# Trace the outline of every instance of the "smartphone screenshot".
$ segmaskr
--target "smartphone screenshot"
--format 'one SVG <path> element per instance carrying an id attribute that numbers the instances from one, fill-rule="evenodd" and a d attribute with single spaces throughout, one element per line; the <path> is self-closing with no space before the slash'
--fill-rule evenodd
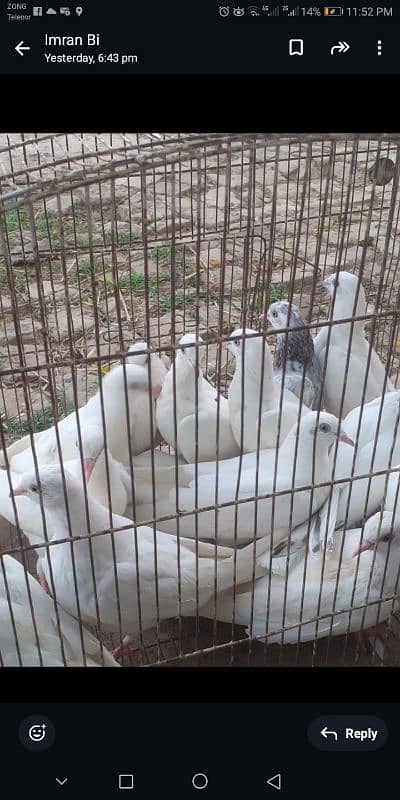
<path id="1" fill-rule="evenodd" d="M 3 109 L 0 131 L 0 639 L 2 784 L 4 797 L 113 797 L 130 790 L 132 797 L 231 798 L 274 796 L 375 796 L 395 788 L 399 741 L 400 589 L 400 313 L 400 122 L 397 108 L 399 11 L 395 4 L 266 3 L 90 2 L 1 2 L 0 63 Z"/>

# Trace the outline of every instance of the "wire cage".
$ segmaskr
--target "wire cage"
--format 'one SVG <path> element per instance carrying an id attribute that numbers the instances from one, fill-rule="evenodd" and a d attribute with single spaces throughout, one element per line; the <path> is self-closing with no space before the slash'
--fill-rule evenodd
<path id="1" fill-rule="evenodd" d="M 269 304 L 284 298 L 299 308 L 312 335 L 331 328 L 328 297 L 322 288 L 323 279 L 341 269 L 358 276 L 367 298 L 366 310 L 361 315 L 369 341 L 383 363 L 394 388 L 398 384 L 399 360 L 398 338 L 400 210 L 398 194 L 400 135 L 259 134 L 28 134 L 0 136 L 0 400 L 4 498 L 15 485 L 10 445 L 28 436 L 26 446 L 36 452 L 37 434 L 51 428 L 89 401 L 115 364 L 128 365 L 130 345 L 145 341 L 144 351 L 175 359 L 181 336 L 192 332 L 203 340 L 194 346 L 194 360 L 221 397 L 226 396 L 236 367 L 227 346 L 233 329 L 253 329 L 273 351 L 276 344 L 266 316 Z M 265 636 L 248 635 L 244 624 L 219 619 L 216 607 L 204 617 L 200 600 L 188 616 L 184 610 L 184 563 L 180 556 L 179 503 L 170 515 L 177 521 L 177 612 L 166 616 L 158 593 L 162 570 L 155 531 L 164 529 L 156 505 L 158 453 L 168 456 L 177 481 L 182 460 L 158 432 L 156 414 L 150 400 L 148 408 L 154 448 L 149 454 L 151 516 L 145 518 L 153 532 L 153 582 L 146 590 L 156 598 L 153 625 L 139 624 L 126 665 L 147 665 L 391 665 L 400 663 L 399 624 L 396 614 L 397 584 L 385 600 L 391 606 L 384 633 L 370 635 L 367 648 L 353 635 L 350 621 L 341 635 L 335 635 L 335 618 L 344 608 L 337 605 L 328 613 L 301 616 L 301 626 L 315 622 L 313 635 L 303 642 L 300 630 L 290 645 L 285 642 L 285 613 L 271 644 Z M 62 543 L 47 536 L 43 504 L 39 503 L 45 532 L 40 542 L 25 536 L 15 501 L 11 502 L 17 525 L 0 516 L 0 552 L 15 557 L 35 577 L 38 555 L 49 562 Z M 97 609 L 96 621 L 79 618 L 83 664 L 85 660 L 82 630 L 91 630 L 104 645 L 100 654 L 120 644 L 124 633 L 119 609 L 119 627 L 104 626 L 97 596 L 102 586 L 93 586 L 90 599 Z M 2 566 L 5 587 L 2 614 L 9 619 L 15 639 L 15 664 L 24 664 L 15 614 L 10 583 Z M 111 541 L 114 559 L 123 522 L 110 518 L 105 531 L 91 530 L 82 537 L 91 545 L 104 536 Z M 200 564 L 201 516 L 196 516 L 194 594 L 199 596 Z M 56 633 L 62 643 L 56 566 L 50 568 Z M 128 470 L 133 491 L 133 542 L 141 536 L 135 505 L 135 457 L 131 451 Z M 249 528 L 253 568 L 247 579 L 248 591 L 254 595 L 257 532 Z M 211 543 L 211 582 L 215 597 L 218 591 L 217 556 Z M 196 488 L 200 468 L 197 419 L 194 437 L 194 483 Z M 72 555 L 73 587 L 78 597 L 79 571 Z M 300 579 L 296 607 L 302 609 L 306 584 Z M 29 588 L 26 615 L 34 620 L 36 613 Z M 72 552 L 83 531 L 70 530 Z M 290 547 L 281 581 L 288 583 Z M 304 558 L 328 559 L 330 554 L 311 555 L 306 547 Z M 40 655 L 40 637 L 34 624 L 33 641 Z M 217 518 L 220 508 L 217 496 L 210 508 Z M 62 462 L 60 440 L 56 433 L 57 459 Z M 360 318 L 356 310 L 349 321 L 352 327 Z M 61 644 L 61 663 L 70 663 Z M 79 419 L 76 415 L 80 452 L 82 443 Z M 109 464 L 106 457 L 108 495 L 110 500 Z M 40 470 L 40 458 L 34 456 L 34 471 Z M 272 583 L 267 606 L 274 605 Z M 389 460 L 385 476 L 397 466 Z M 287 495 L 287 504 L 293 503 L 294 488 Z M 175 432 L 177 387 L 174 383 Z M 290 596 L 286 596 L 290 630 Z M 195 497 L 194 517 L 201 505 Z M 0 647 L 0 663 L 8 663 Z M 104 427 L 104 399 L 100 416 Z M 140 580 L 140 558 L 135 565 Z M 312 492 L 320 483 L 316 474 Z M 329 489 L 338 485 L 332 476 Z M 328 617 L 328 632 L 321 633 Z"/>

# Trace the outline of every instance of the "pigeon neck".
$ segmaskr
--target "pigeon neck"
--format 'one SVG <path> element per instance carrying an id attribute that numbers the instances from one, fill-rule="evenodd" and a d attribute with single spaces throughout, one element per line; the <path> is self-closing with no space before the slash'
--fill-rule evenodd
<path id="1" fill-rule="evenodd" d="M 312 339 L 308 330 L 305 328 L 302 330 L 294 331 L 287 333 L 281 333 L 277 335 L 277 345 L 274 360 L 274 367 L 279 369 L 283 368 L 285 361 L 290 360 L 295 360 L 301 363 L 305 363 L 313 356 L 313 348 Z"/>
<path id="2" fill-rule="evenodd" d="M 331 319 L 337 321 L 365 315 L 366 311 L 366 302 L 364 297 L 360 294 L 357 301 L 356 308 L 354 308 L 355 298 L 345 298 L 345 299 L 336 297 L 331 312 Z M 348 326 L 350 330 L 351 322 L 343 325 L 332 326 L 332 332 L 338 329 L 344 332 Z M 362 320 L 354 323 L 354 330 L 364 330 L 364 321 Z"/>
<path id="3" fill-rule="evenodd" d="M 287 451 L 292 454 L 296 446 L 296 441 L 298 437 L 297 454 L 297 461 L 302 461 L 305 454 L 307 453 L 312 461 L 315 453 L 315 462 L 316 466 L 322 463 L 325 457 L 329 460 L 329 449 L 331 445 L 325 439 L 321 439 L 317 436 L 309 431 L 302 432 L 300 427 L 300 435 L 296 429 L 292 430 L 288 435 L 280 448 L 281 452 Z"/>
<path id="4" fill-rule="evenodd" d="M 51 540 L 63 539 L 71 536 L 79 536 L 86 535 L 89 531 L 83 487 L 78 486 L 74 487 L 68 486 L 68 514 L 65 498 L 60 499 L 60 506 L 48 508 L 48 511 L 54 524 L 55 532 Z M 91 518 L 91 502 L 88 496 L 88 505 L 89 515 Z"/>
<path id="5" fill-rule="evenodd" d="M 191 397 L 195 395 L 195 372 L 190 364 L 186 365 L 181 361 L 179 362 L 175 361 L 168 372 L 162 387 L 160 397 L 166 400 L 170 403 L 172 398 L 173 403 L 178 402 L 178 397 L 182 397 L 188 395 Z"/>
<path id="6" fill-rule="evenodd" d="M 250 356 L 245 355 L 244 368 L 244 383 L 253 391 L 260 393 L 262 373 L 262 350 L 257 353 Z M 273 368 L 271 356 L 268 346 L 265 346 L 263 373 L 263 393 L 273 384 Z M 242 356 L 237 357 L 237 364 L 236 369 L 239 377 L 242 375 Z"/>

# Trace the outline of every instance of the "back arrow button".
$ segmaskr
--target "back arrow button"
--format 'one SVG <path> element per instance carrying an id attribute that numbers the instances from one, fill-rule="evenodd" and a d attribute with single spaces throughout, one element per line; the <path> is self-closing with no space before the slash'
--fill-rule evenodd
<path id="1" fill-rule="evenodd" d="M 24 41 L 20 41 L 18 45 L 15 48 L 15 50 L 20 54 L 18 55 L 22 56 L 24 55 L 24 51 L 28 51 L 31 49 L 30 46 L 24 45 Z"/>
<path id="2" fill-rule="evenodd" d="M 273 776 L 269 779 L 267 780 L 267 784 L 273 788 L 277 790 L 281 790 L 282 786 L 282 777 L 280 773 Z"/>

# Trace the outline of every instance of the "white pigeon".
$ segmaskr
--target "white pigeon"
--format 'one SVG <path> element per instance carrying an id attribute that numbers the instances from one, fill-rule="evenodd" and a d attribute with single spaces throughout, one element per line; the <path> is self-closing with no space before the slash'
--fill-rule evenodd
<path id="1" fill-rule="evenodd" d="M 160 357 L 155 353 L 147 354 L 148 346 L 146 342 L 138 341 L 129 348 L 129 355 L 127 362 L 142 368 L 148 375 L 150 362 L 150 371 L 152 391 L 145 396 L 143 392 L 136 398 L 133 422 L 135 428 L 133 440 L 134 444 L 133 455 L 137 455 L 146 451 L 154 445 L 154 441 L 157 430 L 156 419 L 156 401 L 160 395 L 168 370 L 166 365 L 169 361 L 166 356 Z M 124 460 L 124 464 L 130 461 Z"/>
<path id="2" fill-rule="evenodd" d="M 384 497 L 386 482 L 386 470 L 390 469 L 400 458 L 400 392 L 388 392 L 386 395 L 350 412 L 342 423 L 342 428 L 355 444 L 353 451 L 339 442 L 336 455 L 333 447 L 332 454 L 334 465 L 331 479 L 335 482 L 327 499 L 319 511 L 319 539 L 309 543 L 311 550 L 316 553 L 321 544 L 326 544 L 327 550 L 331 550 L 335 530 L 344 526 L 352 528 L 359 525 L 380 507 Z"/>
<path id="3" fill-rule="evenodd" d="M 230 458 L 239 454 L 239 449 L 235 441 L 230 424 L 228 402 L 204 377 L 201 367 L 204 357 L 204 350 L 193 345 L 203 342 L 202 338 L 191 334 L 186 334 L 178 341 L 181 346 L 177 351 L 175 359 L 165 379 L 157 404 L 157 424 L 163 439 L 190 463 L 196 461 L 196 442 L 198 461 L 216 460 L 217 456 L 221 459 Z"/>
<path id="4" fill-rule="evenodd" d="M 86 623 L 100 626 L 103 631 L 111 631 L 130 638 L 141 631 L 155 626 L 161 620 L 181 615 L 192 616 L 218 592 L 250 579 L 254 570 L 262 575 L 265 570 L 257 567 L 254 558 L 265 552 L 267 541 L 263 540 L 237 552 L 154 531 L 151 527 L 139 527 L 136 534 L 129 519 L 114 515 L 113 528 L 129 527 L 112 535 L 109 531 L 109 514 L 103 506 L 88 498 L 88 521 L 82 484 L 65 469 L 66 503 L 60 467 L 43 465 L 39 470 L 40 483 L 33 472 L 25 473 L 13 493 L 17 501 L 23 497 L 31 505 L 30 526 L 36 538 L 41 525 L 40 497 L 46 512 L 50 545 L 42 555 L 40 550 L 38 572 L 47 583 L 51 594 L 63 608 Z M 90 522 L 90 533 L 104 532 L 87 538 Z M 75 538 L 71 541 L 70 531 Z"/>
<path id="5" fill-rule="evenodd" d="M 63 609 L 55 605 L 54 601 L 45 593 L 38 583 L 17 560 L 7 555 L 1 555 L 0 560 L 0 665 L 32 667 L 41 666 L 99 666 L 114 667 L 119 666 L 110 654 L 99 641 Z"/>
<path id="6" fill-rule="evenodd" d="M 77 416 L 82 431 L 89 424 L 103 427 L 103 418 L 101 393 L 103 397 L 107 446 L 114 458 L 126 465 L 130 463 L 130 443 L 133 456 L 152 446 L 150 416 L 153 412 L 154 426 L 154 434 L 156 429 L 154 410 L 154 402 L 151 398 L 148 367 L 144 364 L 130 363 L 114 367 L 102 380 L 102 387 L 78 412 L 74 411 L 58 422 L 58 428 L 63 460 L 74 459 L 76 455 L 75 444 L 77 437 Z M 11 445 L 6 451 L 11 469 L 15 472 L 22 472 L 33 468 L 34 462 L 29 434 Z M 33 435 L 36 454 L 39 464 L 49 464 L 59 462 L 58 448 L 54 449 L 55 437 L 55 426 Z M 152 377 L 152 392 L 155 398 L 161 389 L 161 385 L 165 372 L 165 365 L 158 358 Z M 133 360 L 148 358 L 147 355 L 134 355 Z M 5 464 L 4 453 L 0 463 Z M 143 347 L 147 346 L 143 343 L 135 343 Z M 127 405 L 128 412 L 129 428 L 127 422 Z M 125 394 L 125 373 L 127 392 Z M 150 372 L 153 373 L 153 361 Z"/>
<path id="7" fill-rule="evenodd" d="M 87 425 L 81 434 L 82 452 L 82 461 L 79 454 L 79 440 L 76 441 L 77 455 L 76 459 L 65 462 L 64 466 L 78 478 L 82 481 L 82 462 L 84 466 L 85 481 L 89 495 L 96 501 L 110 509 L 112 513 L 123 514 L 132 499 L 132 492 L 131 477 L 127 469 L 113 457 L 110 450 L 104 448 L 104 438 L 102 429 L 94 425 Z"/>
<path id="8" fill-rule="evenodd" d="M 384 524 L 381 528 L 368 520 L 364 529 L 349 530 L 344 534 L 339 532 L 334 542 L 334 551 L 329 558 L 324 559 L 322 554 L 313 557 L 309 555 L 294 566 L 287 576 L 267 575 L 256 580 L 254 585 L 242 585 L 235 591 L 234 604 L 232 592 L 218 595 L 216 605 L 202 608 L 202 615 L 215 617 L 219 620 L 246 626 L 248 634 L 270 643 L 295 644 L 329 636 L 335 636 L 374 627 L 388 619 L 392 611 L 394 597 L 399 593 L 400 541 L 399 531 L 394 532 Z"/>
<path id="9" fill-rule="evenodd" d="M 178 467 L 178 515 L 176 504 L 176 470 L 158 470 L 155 483 L 164 481 L 164 491 L 157 490 L 156 512 L 158 529 L 174 533 L 178 532 L 184 536 L 195 537 L 197 528 L 201 537 L 232 545 L 270 534 L 273 529 L 273 547 L 289 532 L 306 520 L 323 504 L 329 493 L 329 486 L 319 486 L 331 480 L 333 466 L 330 452 L 336 439 L 352 444 L 348 436 L 341 430 L 335 416 L 323 412 L 309 412 L 292 429 L 278 451 L 268 450 L 260 451 L 258 460 L 256 452 L 216 464 L 212 462 Z M 153 505 L 145 505 L 136 507 L 137 519 L 149 521 L 153 518 Z M 308 487 L 313 484 L 318 484 L 312 493 L 308 488 L 300 492 L 300 487 Z M 253 499 L 256 494 L 262 498 L 255 503 Z M 278 493 L 273 502 L 273 491 Z M 194 515 L 195 509 L 201 509 Z"/>
<path id="10" fill-rule="evenodd" d="M 399 421 L 400 413 L 398 392 L 391 392 L 386 396 L 378 424 L 379 407 L 374 426 L 371 414 L 370 423 L 371 437 L 368 441 L 367 428 L 362 428 L 362 437 L 352 454 L 347 448 L 339 446 L 334 471 L 334 480 L 341 480 L 353 476 L 352 485 L 342 482 L 336 517 L 336 527 L 352 527 L 362 524 L 363 520 L 378 510 L 383 500 L 386 482 L 385 470 L 400 462 L 400 428 Z M 346 419 L 342 426 L 346 433 L 354 430 L 354 425 L 346 425 Z"/>
<path id="11" fill-rule="evenodd" d="M 378 526 L 380 523 L 389 529 L 400 530 L 400 463 L 387 474 L 387 480 L 382 506 L 382 510 L 377 512 L 369 518 L 368 522 L 372 525 L 372 521 Z M 382 524 L 380 522 L 382 516 Z"/>
<path id="12" fill-rule="evenodd" d="M 269 346 L 261 335 L 250 329 L 237 329 L 231 335 L 228 347 L 236 358 L 235 372 L 229 388 L 228 399 L 231 427 L 237 443 L 247 454 L 258 449 L 274 448 L 284 441 L 287 435 L 301 415 L 310 411 L 306 406 L 300 404 L 298 397 L 274 381 L 272 359 Z M 258 446 L 258 434 L 261 440 Z"/>
<path id="13" fill-rule="evenodd" d="M 390 391 L 394 388 L 376 352 L 365 336 L 365 322 L 361 320 L 354 323 L 353 328 L 351 322 L 344 322 L 332 325 L 329 339 L 329 326 L 324 326 L 314 340 L 314 346 L 324 379 L 323 393 L 326 411 L 344 417 L 353 409 L 381 395 L 383 391 Z M 333 322 L 366 315 L 367 306 L 364 288 L 356 275 L 343 271 L 331 275 L 322 282 L 331 299 L 332 303 L 330 318 Z"/>
<path id="14" fill-rule="evenodd" d="M 396 435 L 399 422 L 400 406 L 400 391 L 390 391 L 383 395 L 350 411 L 342 421 L 342 427 L 359 448 L 376 439 L 379 440 L 380 435 L 392 431 L 392 436 Z"/>
<path id="15" fill-rule="evenodd" d="M 306 405 L 310 408 L 319 408 L 321 404 L 322 388 L 322 377 L 319 363 L 314 352 L 313 340 L 310 331 L 306 326 L 300 310 L 296 305 L 285 300 L 281 300 L 271 304 L 267 313 L 267 318 L 275 330 L 288 328 L 287 332 L 278 333 L 277 338 L 273 364 L 274 372 L 274 380 L 280 384 L 284 381 L 284 386 L 299 398 Z"/>
<path id="16" fill-rule="evenodd" d="M 123 514 L 132 499 L 132 490 L 131 477 L 127 469 L 111 455 L 110 451 L 104 449 L 104 439 L 102 430 L 97 425 L 87 425 L 81 432 L 82 458 L 80 454 L 79 440 L 75 440 L 75 458 L 63 462 L 63 466 L 67 469 L 81 481 L 85 481 L 88 494 L 95 500 L 110 509 L 112 513 Z M 9 485 L 6 470 L 0 470 L 0 515 L 4 516 L 12 524 L 16 524 L 11 503 L 8 497 Z M 55 432 L 53 436 L 54 463 L 59 462 L 59 457 Z M 10 471 L 11 482 L 13 486 L 17 485 L 19 473 Z"/>

